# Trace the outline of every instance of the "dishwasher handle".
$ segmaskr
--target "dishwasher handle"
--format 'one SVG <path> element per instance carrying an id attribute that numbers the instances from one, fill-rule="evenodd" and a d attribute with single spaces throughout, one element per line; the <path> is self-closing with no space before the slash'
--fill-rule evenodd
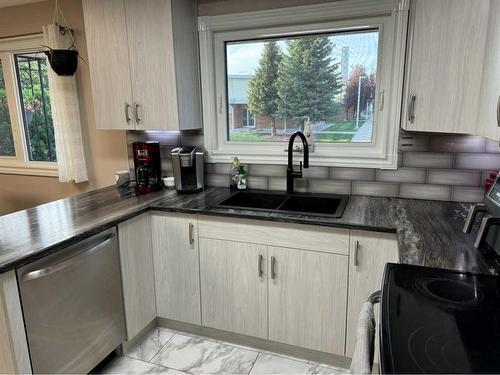
<path id="1" fill-rule="evenodd" d="M 97 244 L 76 254 L 65 260 L 60 262 L 41 269 L 32 271 L 22 276 L 23 281 L 26 281 L 38 279 L 44 277 L 62 270 L 74 264 L 83 257 L 88 256 L 106 247 L 110 243 L 114 240 L 115 234 L 111 233 L 103 240 Z"/>

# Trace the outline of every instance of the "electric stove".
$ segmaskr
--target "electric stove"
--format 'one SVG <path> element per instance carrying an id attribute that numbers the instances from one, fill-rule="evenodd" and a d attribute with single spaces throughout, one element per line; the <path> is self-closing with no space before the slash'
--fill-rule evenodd
<path id="1" fill-rule="evenodd" d="M 388 264 L 385 270 L 381 300 L 380 355 L 381 373 L 500 373 L 500 277 L 496 276 L 459 272 L 441 269 L 398 264 Z"/>

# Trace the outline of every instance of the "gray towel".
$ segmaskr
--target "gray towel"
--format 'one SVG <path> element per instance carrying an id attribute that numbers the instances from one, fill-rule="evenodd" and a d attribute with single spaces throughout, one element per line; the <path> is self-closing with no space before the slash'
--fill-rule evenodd
<path id="1" fill-rule="evenodd" d="M 359 318 L 356 335 L 356 344 L 350 368 L 350 374 L 371 374 L 373 362 L 374 350 L 375 322 L 373 304 L 370 302 L 365 302 L 362 307 Z"/>

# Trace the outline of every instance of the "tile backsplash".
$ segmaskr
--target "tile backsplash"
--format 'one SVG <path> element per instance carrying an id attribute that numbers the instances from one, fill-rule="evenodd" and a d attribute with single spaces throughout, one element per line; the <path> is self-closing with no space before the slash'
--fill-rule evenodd
<path id="1" fill-rule="evenodd" d="M 484 190 L 484 183 L 491 170 L 500 169 L 500 148 L 497 142 L 476 136 L 409 133 L 401 131 L 399 145 L 399 170 L 387 170 L 360 168 L 321 167 L 313 166 L 304 170 L 304 178 L 295 180 L 296 191 L 303 192 L 350 194 L 437 200 L 468 202 L 479 202 L 483 200 Z M 143 140 L 159 140 L 162 147 L 163 175 L 172 175 L 172 167 L 170 161 L 170 150 L 179 144 L 190 145 L 203 145 L 203 136 L 198 134 L 176 134 L 160 132 L 146 132 L 128 131 L 127 138 L 129 149 L 129 166 L 133 169 L 131 142 Z M 286 190 L 286 165 L 268 165 L 252 164 L 247 166 L 248 176 L 247 184 L 250 189 Z M 226 163 L 206 163 L 206 184 L 210 186 L 228 186 L 230 162 Z"/>

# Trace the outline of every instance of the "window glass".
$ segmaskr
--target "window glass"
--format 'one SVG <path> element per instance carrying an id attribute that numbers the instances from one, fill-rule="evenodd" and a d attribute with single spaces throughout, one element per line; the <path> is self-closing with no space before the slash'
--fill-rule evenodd
<path id="1" fill-rule="evenodd" d="M 3 70 L 2 62 L 0 59 L 0 156 L 15 156 L 15 151 L 9 111 L 6 89 Z"/>
<path id="2" fill-rule="evenodd" d="M 44 53 L 33 53 L 20 54 L 14 55 L 16 68 L 16 73 L 18 82 L 22 113 L 29 158 L 32 161 L 47 161 L 54 162 L 56 159 L 54 133 L 50 101 L 50 95 L 48 83 L 47 60 Z"/>
<path id="3" fill-rule="evenodd" d="M 315 142 L 338 143 L 372 143 L 374 123 L 374 105 L 378 56 L 379 30 L 362 31 L 298 36 L 261 40 L 226 42 L 226 64 L 228 141 L 247 141 L 251 142 L 286 141 L 293 132 L 303 129 L 308 120 Z"/>

